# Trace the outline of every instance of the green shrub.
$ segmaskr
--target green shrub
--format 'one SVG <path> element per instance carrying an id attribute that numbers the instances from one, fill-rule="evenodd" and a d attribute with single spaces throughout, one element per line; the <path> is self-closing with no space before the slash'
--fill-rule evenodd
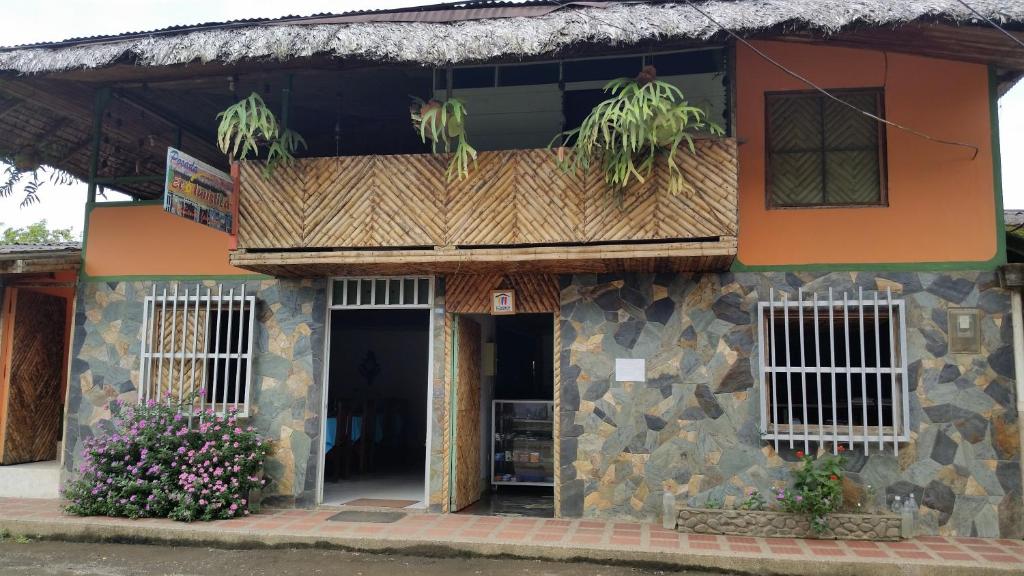
<path id="1" fill-rule="evenodd" d="M 811 517 L 811 527 L 814 532 L 820 534 L 826 530 L 828 525 L 828 515 L 838 510 L 842 504 L 842 479 L 844 459 L 842 455 L 825 455 L 816 459 L 797 451 L 797 456 L 802 462 L 801 466 L 792 471 L 795 481 L 792 490 L 779 489 L 775 497 L 784 512 L 807 514 Z"/>

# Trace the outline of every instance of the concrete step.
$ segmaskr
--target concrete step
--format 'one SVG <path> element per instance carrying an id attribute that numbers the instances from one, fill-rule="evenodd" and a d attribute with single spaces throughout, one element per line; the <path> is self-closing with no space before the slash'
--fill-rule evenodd
<path id="1" fill-rule="evenodd" d="M 14 465 L 0 466 L 0 497 L 29 498 L 46 498 L 51 499 L 59 497 L 60 465 L 57 460 Z"/>

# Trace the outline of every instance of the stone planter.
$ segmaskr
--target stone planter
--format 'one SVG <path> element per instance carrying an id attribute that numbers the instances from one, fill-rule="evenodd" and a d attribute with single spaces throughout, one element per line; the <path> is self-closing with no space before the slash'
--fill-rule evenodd
<path id="1" fill-rule="evenodd" d="M 893 514 L 830 514 L 828 520 L 829 528 L 820 535 L 811 530 L 809 517 L 803 515 L 772 511 L 755 511 L 728 509 L 712 509 L 681 507 L 678 513 L 677 530 L 689 533 L 735 535 L 766 537 L 786 537 L 855 540 L 885 540 L 894 541 L 906 536 L 901 516 Z"/>

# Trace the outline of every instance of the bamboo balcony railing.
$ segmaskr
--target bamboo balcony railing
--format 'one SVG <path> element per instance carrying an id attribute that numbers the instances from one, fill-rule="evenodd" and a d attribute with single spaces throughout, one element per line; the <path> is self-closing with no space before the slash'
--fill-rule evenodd
<path id="1" fill-rule="evenodd" d="M 625 191 L 619 198 L 609 190 L 597 168 L 586 174 L 564 174 L 555 164 L 550 151 L 542 149 L 482 152 L 467 179 L 450 183 L 445 180 L 446 157 L 432 154 L 301 159 L 279 168 L 266 180 L 259 162 L 242 162 L 240 177 L 238 248 L 230 257 L 234 265 L 275 275 L 294 275 L 351 272 L 435 272 L 456 269 L 539 269 L 568 272 L 619 269 L 722 269 L 735 258 L 737 226 L 737 152 L 734 138 L 697 140 L 697 154 L 676 154 L 692 191 L 672 196 L 665 185 L 667 167 L 658 165 L 652 178 Z"/>

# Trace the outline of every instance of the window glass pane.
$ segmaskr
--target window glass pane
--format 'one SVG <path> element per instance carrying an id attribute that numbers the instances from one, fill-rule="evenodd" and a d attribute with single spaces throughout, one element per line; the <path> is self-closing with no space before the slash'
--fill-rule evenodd
<path id="1" fill-rule="evenodd" d="M 825 176 L 827 197 L 830 204 L 874 204 L 881 201 L 881 192 L 878 155 L 877 147 L 861 151 L 828 151 L 825 156 L 826 171 Z"/>
<path id="2" fill-rule="evenodd" d="M 767 95 L 768 148 L 770 152 L 820 150 L 822 146 L 821 110 L 818 96 Z"/>
<path id="3" fill-rule="evenodd" d="M 773 204 L 790 206 L 811 205 L 824 203 L 822 175 L 821 156 L 819 152 L 795 153 L 775 153 L 770 156 L 769 176 L 770 174 L 769 193 Z"/>
<path id="4" fill-rule="evenodd" d="M 415 281 L 412 279 L 403 279 L 403 304 L 411 304 L 415 303 Z"/>
<path id="5" fill-rule="evenodd" d="M 376 285 L 374 293 L 374 300 L 373 304 L 378 305 L 384 305 L 386 301 L 387 281 L 382 279 L 379 279 L 374 281 Z"/>
<path id="6" fill-rule="evenodd" d="M 724 63 L 722 50 L 704 50 L 702 51 L 692 51 L 668 54 L 657 54 L 652 57 L 652 64 L 656 67 L 658 76 L 661 76 L 712 73 L 722 71 Z"/>
<path id="7" fill-rule="evenodd" d="M 453 88 L 458 89 L 488 87 L 493 87 L 495 83 L 495 67 L 490 66 L 484 67 L 458 68 L 453 69 Z"/>
<path id="8" fill-rule="evenodd" d="M 872 149 L 877 151 L 879 130 L 877 121 L 846 106 L 827 98 L 824 102 L 825 110 L 825 146 L 830 150 Z M 877 95 L 873 93 L 847 94 L 842 93 L 837 96 L 859 109 L 878 115 Z"/>
<path id="9" fill-rule="evenodd" d="M 417 304 L 427 304 L 429 301 L 429 280 L 424 278 L 418 280 L 418 285 Z"/>
<path id="10" fill-rule="evenodd" d="M 358 302 L 359 305 L 372 305 L 371 295 L 372 285 L 372 280 L 359 281 L 359 292 L 360 298 Z"/>
<path id="11" fill-rule="evenodd" d="M 504 86 L 533 85 L 559 83 L 559 63 L 544 63 L 539 64 L 512 66 L 506 66 L 499 68 L 499 85 Z"/>
<path id="12" fill-rule="evenodd" d="M 336 281 L 338 280 L 332 282 L 332 305 L 338 306 L 344 304 L 344 295 L 345 281 Z"/>
<path id="13" fill-rule="evenodd" d="M 359 281 L 354 279 L 346 280 L 347 289 L 345 305 L 348 306 L 354 306 L 359 296 Z"/>
<path id="14" fill-rule="evenodd" d="M 401 303 L 400 293 L 402 280 L 398 279 L 388 279 L 388 303 L 392 305 L 396 305 Z"/>

